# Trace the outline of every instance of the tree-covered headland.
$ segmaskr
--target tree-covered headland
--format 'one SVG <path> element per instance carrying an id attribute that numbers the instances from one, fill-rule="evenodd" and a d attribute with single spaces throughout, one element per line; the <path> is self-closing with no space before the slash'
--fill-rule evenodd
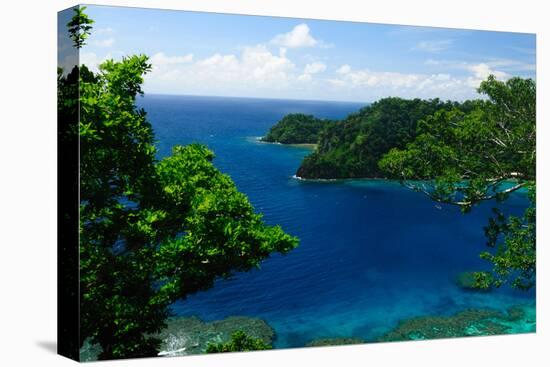
<path id="1" fill-rule="evenodd" d="M 297 113 L 295 114 L 289 114 L 285 116 L 270 129 L 266 136 L 262 137 L 260 141 L 286 144 L 313 144 L 317 143 L 319 132 L 332 122 L 328 120 L 319 119 L 311 115 Z"/>
<path id="2" fill-rule="evenodd" d="M 152 69 L 146 55 L 123 57 L 120 61 L 108 60 L 101 64 L 98 72 L 93 72 L 85 65 L 75 66 L 72 71 L 58 70 L 59 120 L 74 115 L 74 109 L 80 108 L 79 124 L 59 124 L 69 128 L 60 133 L 60 139 L 80 139 L 80 346 L 87 339 L 101 347 L 100 359 L 154 356 L 158 354 L 160 340 L 154 336 L 165 326 L 170 304 L 193 293 L 210 288 L 216 279 L 230 277 L 234 272 L 245 271 L 256 267 L 273 252 L 286 253 L 298 245 L 298 239 L 285 233 L 280 227 L 266 225 L 244 194 L 238 191 L 230 177 L 222 173 L 212 164 L 214 153 L 200 144 L 173 147 L 172 155 L 159 161 L 156 157 L 153 130 L 144 110 L 136 107 L 135 100 L 142 92 L 143 76 Z M 80 48 L 91 33 L 93 21 L 86 16 L 84 7 L 78 7 L 68 28 L 75 47 Z M 228 348 L 233 350 L 241 345 L 252 349 L 257 343 L 239 334 Z M 78 88 L 79 94 L 71 93 Z"/>
<path id="3" fill-rule="evenodd" d="M 417 122 L 440 110 L 446 110 L 457 109 L 469 112 L 477 102 L 458 103 L 454 102 L 443 102 L 438 99 L 428 100 L 415 99 L 409 100 L 393 97 L 382 99 L 339 121 L 328 125 L 318 133 L 317 148 L 313 153 L 306 157 L 297 171 L 297 176 L 304 178 L 319 178 L 323 179 L 338 178 L 383 178 L 388 176 L 387 172 L 382 171 L 378 165 L 378 161 L 392 148 L 403 148 L 416 137 Z"/>

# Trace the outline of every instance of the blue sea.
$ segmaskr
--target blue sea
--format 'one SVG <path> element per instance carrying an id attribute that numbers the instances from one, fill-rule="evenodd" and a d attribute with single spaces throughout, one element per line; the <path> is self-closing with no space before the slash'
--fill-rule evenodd
<path id="1" fill-rule="evenodd" d="M 524 292 L 505 287 L 489 293 L 465 291 L 456 286 L 455 278 L 461 272 L 488 268 L 488 264 L 479 258 L 479 253 L 486 250 L 483 228 L 495 203 L 485 203 L 468 214 L 461 214 L 457 207 L 437 205 L 422 194 L 413 192 L 392 181 L 378 180 L 352 180 L 317 182 L 297 180 L 293 177 L 303 157 L 310 152 L 309 148 L 262 143 L 257 139 L 286 114 L 300 112 L 323 118 L 340 119 L 364 106 L 356 103 L 183 96 L 145 95 L 137 103 L 146 110 L 155 132 L 160 158 L 169 154 L 173 146 L 198 142 L 206 145 L 215 152 L 214 165 L 233 179 L 239 190 L 247 194 L 257 211 L 262 213 L 267 224 L 280 224 L 285 231 L 300 238 L 300 246 L 285 256 L 277 254 L 263 262 L 260 269 L 236 274 L 232 279 L 217 281 L 212 289 L 193 295 L 174 304 L 171 310 L 178 316 L 197 316 L 206 321 L 218 320 L 234 315 L 258 317 L 268 322 L 276 332 L 275 348 L 300 347 L 318 338 L 356 337 L 372 341 L 395 326 L 399 320 L 426 315 L 449 315 L 464 309 L 487 307 L 503 310 L 514 305 L 534 302 L 534 291 Z M 520 193 L 512 196 L 502 209 L 509 213 L 520 215 L 528 204 L 525 195 Z"/>

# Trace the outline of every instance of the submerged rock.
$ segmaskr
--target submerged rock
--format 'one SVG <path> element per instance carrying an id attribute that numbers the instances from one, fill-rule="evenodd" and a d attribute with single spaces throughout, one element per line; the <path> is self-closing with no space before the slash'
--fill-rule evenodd
<path id="1" fill-rule="evenodd" d="M 392 341 L 417 340 L 473 336 L 481 336 L 505 334 L 525 333 L 534 332 L 536 329 L 536 313 L 534 305 L 524 305 L 510 308 L 505 312 L 489 309 L 474 309 L 463 311 L 451 316 L 430 316 L 414 318 L 406 320 L 400 322 L 396 328 L 379 338 L 381 342 Z"/>
<path id="2" fill-rule="evenodd" d="M 365 340 L 358 338 L 323 338 L 321 339 L 317 339 L 310 342 L 306 344 L 306 347 L 333 346 L 348 345 L 358 344 L 362 344 L 366 342 Z"/>
<path id="3" fill-rule="evenodd" d="M 261 339 L 266 344 L 271 345 L 275 336 L 273 329 L 267 323 L 261 319 L 237 316 L 233 316 L 222 320 L 210 322 L 205 322 L 195 317 L 175 317 L 167 320 L 167 327 L 157 336 L 162 339 L 160 356 L 172 356 L 196 354 L 201 354 L 205 353 L 209 343 L 225 343 L 231 340 L 231 335 L 238 330 L 242 331 L 248 336 Z"/>
<path id="4" fill-rule="evenodd" d="M 476 273 L 481 275 L 485 273 L 466 272 L 462 272 L 456 277 L 455 282 L 457 286 L 465 290 L 477 292 L 488 292 L 493 289 L 489 286 L 485 287 L 479 286 L 485 284 L 479 281 L 476 277 Z"/>
<path id="5" fill-rule="evenodd" d="M 162 340 L 160 349 L 159 356 L 176 356 L 197 354 L 201 354 L 205 353 L 209 343 L 225 343 L 231 340 L 231 335 L 238 330 L 242 331 L 248 336 L 261 339 L 266 344 L 271 345 L 275 337 L 273 329 L 264 321 L 260 319 L 238 316 L 234 316 L 225 319 L 211 322 L 205 322 L 196 317 L 174 317 L 167 320 L 167 327 L 155 336 Z M 80 355 L 81 361 L 95 361 L 102 350 L 100 346 L 92 343 L 87 339 L 80 351 Z"/>

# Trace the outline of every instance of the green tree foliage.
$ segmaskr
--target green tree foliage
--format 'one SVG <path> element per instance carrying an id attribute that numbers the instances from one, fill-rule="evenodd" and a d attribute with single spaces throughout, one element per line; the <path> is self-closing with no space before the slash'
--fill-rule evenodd
<path id="1" fill-rule="evenodd" d="M 320 132 L 317 150 L 305 158 L 298 170 L 297 176 L 305 178 L 373 178 L 388 177 L 388 173 L 379 169 L 378 162 L 383 155 L 393 148 L 403 148 L 416 137 L 416 126 L 418 121 L 423 119 L 439 110 L 450 110 L 454 108 L 465 110 L 471 109 L 478 102 L 466 102 L 462 104 L 450 102 L 443 102 L 438 99 L 428 100 L 415 99 L 409 100 L 394 97 L 382 99 L 362 109 L 358 112 L 350 115 L 344 120 L 328 125 Z"/>
<path id="2" fill-rule="evenodd" d="M 528 187 L 528 194 L 531 206 L 526 209 L 522 217 L 512 216 L 507 217 L 495 208 L 495 217 L 490 219 L 489 224 L 484 230 L 488 239 L 487 245 L 493 250 L 482 252 L 481 258 L 489 261 L 494 265 L 493 272 L 475 272 L 474 275 L 483 281 L 478 283 L 478 287 L 500 286 L 509 279 L 513 287 L 525 290 L 529 289 L 535 285 L 536 275 L 536 223 L 535 188 L 534 184 Z"/>
<path id="3" fill-rule="evenodd" d="M 86 6 L 78 6 L 73 9 L 75 13 L 71 20 L 67 25 L 70 36 L 73 41 L 75 47 L 79 49 L 86 44 L 85 42 L 91 33 L 92 28 L 93 20 L 89 18 L 85 12 Z"/>
<path id="4" fill-rule="evenodd" d="M 289 114 L 285 116 L 271 128 L 267 135 L 260 140 L 267 142 L 277 142 L 285 144 L 317 144 L 319 132 L 328 125 L 332 121 L 319 119 L 311 115 L 297 113 L 295 114 Z"/>
<path id="5" fill-rule="evenodd" d="M 99 359 L 153 356 L 157 354 L 160 341 L 152 336 L 160 331 L 169 315 L 168 306 L 173 302 L 195 292 L 210 288 L 216 279 L 230 276 L 237 271 L 245 271 L 255 267 L 273 252 L 285 253 L 297 246 L 298 239 L 287 234 L 278 226 L 266 226 L 245 195 L 237 190 L 231 179 L 213 166 L 214 154 L 202 145 L 175 146 L 171 156 L 157 162 L 153 130 L 143 110 L 136 107 L 135 98 L 142 93 L 143 76 L 152 68 L 145 55 L 124 57 L 120 62 L 110 60 L 101 64 L 96 74 L 83 65 L 64 76 L 61 71 L 58 76 L 60 116 L 68 115 L 80 106 L 80 122 L 60 135 L 80 140 L 80 346 L 87 338 L 103 347 Z M 75 101 L 74 87 L 80 89 L 80 97 Z"/>
<path id="6" fill-rule="evenodd" d="M 243 351 L 247 351 L 268 350 L 272 348 L 270 345 L 266 344 L 263 340 L 259 338 L 255 338 L 247 336 L 243 331 L 237 331 L 232 334 L 230 342 L 224 343 L 220 343 L 216 344 L 212 343 L 208 345 L 206 352 L 209 353 L 234 352 Z"/>
<path id="7" fill-rule="evenodd" d="M 528 189 L 531 206 L 522 217 L 507 217 L 497 210 L 485 230 L 491 250 L 482 254 L 482 258 L 491 261 L 494 266 L 493 271 L 474 273 L 478 288 L 485 288 L 502 285 L 508 278 L 512 278 L 512 286 L 528 290 L 535 282 L 535 193 L 536 159 L 535 155 L 536 133 L 536 84 L 532 79 L 512 78 L 505 82 L 499 81 L 491 76 L 480 84 L 479 91 L 487 97 L 487 101 L 468 112 L 455 109 L 439 111 L 418 123 L 416 139 L 404 148 L 391 150 L 380 162 L 380 167 L 389 174 L 398 176 L 406 186 L 424 193 L 438 202 L 458 205 L 465 213 L 480 202 L 495 199 L 499 201 L 505 200 L 512 192 L 522 189 Z"/>

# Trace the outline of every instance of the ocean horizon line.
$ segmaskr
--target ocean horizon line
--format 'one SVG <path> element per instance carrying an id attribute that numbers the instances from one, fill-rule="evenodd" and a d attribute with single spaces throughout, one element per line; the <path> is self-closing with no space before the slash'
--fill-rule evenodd
<path id="1" fill-rule="evenodd" d="M 299 102 L 322 103 L 330 103 L 353 104 L 361 104 L 368 105 L 373 103 L 372 101 L 330 100 L 315 99 L 289 98 L 261 97 L 239 96 L 210 95 L 188 94 L 166 93 L 160 93 L 144 92 L 144 96 L 155 96 L 178 97 L 188 97 L 201 98 L 224 99 L 248 99 L 259 100 L 282 101 L 294 101 Z"/>

